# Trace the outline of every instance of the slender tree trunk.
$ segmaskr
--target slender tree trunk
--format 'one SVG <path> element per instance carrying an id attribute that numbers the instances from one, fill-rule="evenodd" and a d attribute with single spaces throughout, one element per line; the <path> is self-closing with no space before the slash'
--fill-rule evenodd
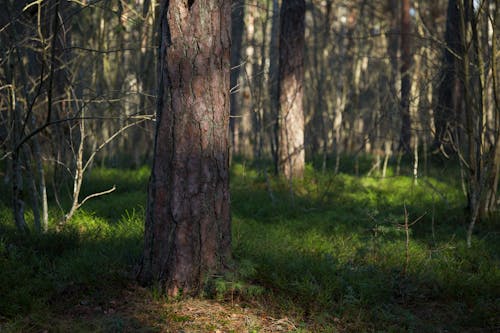
<path id="1" fill-rule="evenodd" d="M 138 112 L 149 113 L 150 102 L 151 98 L 146 95 L 153 95 L 155 83 L 154 56 L 154 51 L 147 46 L 153 44 L 154 32 L 154 10 L 156 0 L 145 0 L 143 4 L 142 16 L 144 20 L 141 30 L 141 40 L 140 44 L 141 48 L 140 54 L 135 55 L 139 58 L 135 61 L 138 65 L 135 69 L 135 73 L 140 91 L 139 100 L 139 104 L 137 108 Z M 146 148 L 150 146 L 148 140 L 150 136 L 143 133 L 150 131 L 150 123 L 146 123 L 139 127 L 135 127 L 131 129 L 132 133 L 128 141 L 130 151 L 133 151 L 133 161 L 135 167 L 139 167 L 144 164 L 144 161 L 147 157 L 149 149 Z"/>
<path id="2" fill-rule="evenodd" d="M 149 185 L 149 192 L 146 217 L 144 251 L 138 278 L 144 284 L 159 283 L 169 295 L 194 294 L 199 292 L 203 282 L 212 274 L 224 270 L 230 258 L 231 237 L 229 195 L 229 145 L 230 35 L 231 0 L 198 0 L 192 1 L 162 0 L 159 17 L 160 31 L 158 108 L 153 167 Z"/>
<path id="3" fill-rule="evenodd" d="M 472 0 L 464 0 L 459 2 L 460 22 L 460 26 L 463 50 L 461 65 L 463 74 L 462 79 L 464 83 L 465 119 L 466 155 L 465 153 L 467 172 L 467 189 L 469 216 L 469 225 L 467 231 L 467 244 L 470 248 L 472 244 L 472 236 L 475 225 L 481 218 L 481 204 L 484 198 L 486 182 L 488 178 L 488 172 L 484 164 L 488 162 L 485 155 L 483 143 L 483 110 L 482 99 L 483 89 L 480 74 L 480 60 L 476 43 L 477 33 L 477 22 L 473 10 L 473 5 Z M 466 47 L 469 43 L 469 35 L 470 35 L 472 47 Z"/>
<path id="4" fill-rule="evenodd" d="M 241 107 L 244 111 L 234 124 L 235 139 L 237 140 L 237 145 L 235 153 L 243 156 L 246 158 L 253 158 L 253 150 L 252 139 L 255 135 L 254 122 L 254 117 L 253 113 L 256 102 L 256 95 L 254 83 L 255 81 L 254 77 L 259 74 L 253 71 L 255 68 L 254 63 L 256 56 L 257 37 L 256 30 L 256 24 L 259 6 L 254 1 L 247 3 L 247 9 L 245 12 L 245 21 L 244 23 L 246 31 L 245 35 L 246 39 L 245 55 L 246 63 L 242 68 L 245 76 L 245 87 L 243 93 Z"/>
<path id="5" fill-rule="evenodd" d="M 32 155 L 28 146 L 24 145 L 23 149 L 24 165 L 26 172 L 26 179 L 29 189 L 31 200 L 32 205 L 31 206 L 33 214 L 33 225 L 35 232 L 40 233 L 42 232 L 42 225 L 40 213 L 40 208 L 39 203 L 38 192 L 36 184 L 34 163 L 32 162 L 30 157 Z"/>
<path id="6" fill-rule="evenodd" d="M 494 211 L 500 204 L 498 193 L 500 178 L 500 104 L 498 90 L 500 86 L 498 85 L 499 76 L 498 65 L 500 61 L 500 57 L 493 57 L 491 64 L 491 79 L 492 83 L 491 100 L 491 106 L 494 113 L 492 123 L 493 130 L 494 144 L 496 147 L 491 168 L 492 175 L 491 176 L 492 180 L 487 190 L 485 206 L 485 210 L 489 213 Z M 498 48 L 497 31 L 499 16 L 499 9 L 497 5 L 489 14 L 493 18 L 491 32 L 491 50 L 490 54 L 494 55 L 498 54 L 499 49 Z"/>
<path id="7" fill-rule="evenodd" d="M 258 160 L 262 160 L 266 140 L 265 129 L 265 106 L 267 102 L 266 95 L 268 88 L 264 85 L 268 84 L 266 72 L 267 72 L 268 42 L 269 39 L 267 35 L 270 21 L 270 1 L 266 1 L 266 7 L 262 7 L 263 15 L 259 15 L 256 24 L 259 33 L 256 34 L 257 42 L 259 46 L 254 53 L 253 66 L 253 71 L 254 75 L 253 79 L 254 97 L 252 105 L 253 132 L 253 156 Z"/>
<path id="8" fill-rule="evenodd" d="M 304 65 L 305 23 L 305 0 L 289 0 L 283 2 L 281 9 L 279 67 L 279 115 L 278 169 L 279 173 L 290 179 L 303 177 L 305 164 L 304 135 L 303 92 Z"/>
<path id="9" fill-rule="evenodd" d="M 402 122 L 400 140 L 400 149 L 407 153 L 411 152 L 410 146 L 411 138 L 411 126 L 410 107 L 411 85 L 411 79 L 410 70 L 412 59 L 410 40 L 410 20 L 411 22 L 410 13 L 410 0 L 403 0 L 401 10 L 401 58 L 402 62 L 401 69 L 401 94 L 400 109 Z"/>
<path id="10" fill-rule="evenodd" d="M 389 56 L 389 72 L 388 76 L 389 88 L 389 108 L 384 118 L 386 119 L 385 124 L 384 160 L 382 171 L 382 179 L 386 176 L 389 163 L 389 160 L 395 152 L 393 151 L 398 147 L 393 147 L 395 134 L 394 133 L 396 127 L 395 125 L 399 108 L 398 101 L 399 99 L 397 91 L 398 65 L 399 61 L 398 56 L 398 51 L 400 43 L 398 17 L 399 19 L 398 3 L 401 1 L 395 0 L 387 0 L 386 6 L 390 16 L 390 29 L 387 38 L 387 52 Z"/>
<path id="11" fill-rule="evenodd" d="M 28 232 L 29 230 L 25 220 L 25 210 L 24 212 L 25 203 L 23 199 L 23 184 L 21 147 L 18 147 L 22 137 L 21 129 L 22 127 L 22 117 L 21 112 L 17 103 L 16 92 L 16 83 L 12 72 L 9 100 L 12 124 L 11 127 L 13 131 L 11 140 L 12 146 L 12 172 L 11 170 L 12 178 L 12 201 L 15 225 L 20 232 Z"/>
<path id="12" fill-rule="evenodd" d="M 41 14 L 42 20 L 39 30 L 40 38 L 48 45 L 43 45 L 42 60 L 46 65 L 49 71 L 46 86 L 47 91 L 46 102 L 47 107 L 46 116 L 46 122 L 56 122 L 62 119 L 71 117 L 70 110 L 71 101 L 68 91 L 71 80 L 71 74 L 69 70 L 70 52 L 70 35 L 68 27 L 71 16 L 67 18 L 69 1 L 65 0 L 43 0 Z M 74 165 L 72 157 L 72 140 L 71 136 L 72 122 L 61 122 L 50 127 L 50 140 L 53 156 L 53 163 L 52 182 L 55 198 L 59 203 L 59 197 L 62 193 L 62 187 L 68 179 L 67 168 L 73 169 Z"/>
<path id="13" fill-rule="evenodd" d="M 434 141 L 431 150 L 442 150 L 445 152 L 449 149 L 453 142 L 453 129 L 456 125 L 459 110 L 463 84 L 458 76 L 459 55 L 463 54 L 461 31 L 459 24 L 460 20 L 460 12 L 458 6 L 457 0 L 449 0 L 448 3 L 445 39 L 446 46 L 443 51 L 443 55 L 441 69 L 441 77 L 437 89 L 438 90 L 437 103 L 434 113 L 435 132 Z"/>
<path id="14" fill-rule="evenodd" d="M 23 198 L 23 184 L 21 164 L 22 163 L 18 152 L 14 152 L 12 155 L 12 169 L 13 167 L 12 173 L 13 177 L 12 181 L 13 203 L 14 218 L 15 224 L 18 230 L 22 232 L 26 232 L 29 230 L 25 220 L 24 211 L 25 204 Z"/>
<path id="15" fill-rule="evenodd" d="M 242 65 L 243 67 L 241 54 L 244 29 L 244 24 L 245 4 L 243 0 L 232 0 L 232 31 L 231 66 L 230 82 L 231 92 L 230 102 L 231 108 L 231 117 L 230 122 L 232 154 L 237 154 L 239 146 L 239 133 L 238 129 L 241 118 L 239 118 L 241 111 L 241 98 L 239 81 Z"/>
<path id="16" fill-rule="evenodd" d="M 39 144 L 35 137 L 35 153 L 34 151 L 39 181 L 39 186 L 42 208 L 42 231 L 47 233 L 48 229 L 49 214 L 48 211 L 48 203 L 46 187 L 45 174 Z"/>
<path id="17" fill-rule="evenodd" d="M 278 137 L 277 124 L 279 105 L 279 60 L 279 40 L 280 18 L 280 8 L 278 0 L 272 0 L 273 4 L 271 30 L 269 58 L 270 58 L 269 73 L 269 88 L 270 112 L 268 115 L 268 130 L 267 130 L 269 138 L 272 157 L 273 159 L 274 165 L 276 168 L 278 159 L 277 154 L 277 147 Z"/>
<path id="18" fill-rule="evenodd" d="M 481 42 L 481 38 L 479 29 L 481 25 L 481 17 L 488 19 L 483 15 L 474 15 L 471 20 L 472 40 L 474 70 L 474 87 L 473 85 L 475 99 L 473 104 L 477 107 L 476 127 L 478 132 L 477 136 L 480 142 L 478 149 L 480 161 L 480 175 L 481 192 L 479 206 L 479 218 L 489 217 L 496 205 L 491 206 L 491 198 L 496 197 L 498 178 L 497 174 L 499 167 L 500 150 L 499 146 L 500 142 L 500 128 L 496 123 L 488 124 L 487 78 L 489 70 L 484 69 L 489 68 L 496 70 L 495 55 L 491 64 L 486 65 L 484 55 L 488 53 L 489 45 L 488 40 Z M 496 34 L 493 32 L 492 41 L 491 53 L 496 55 Z M 470 11 L 473 11 L 472 5 L 474 4 L 470 3 Z"/>
<path id="19" fill-rule="evenodd" d="M 313 142 L 312 154 L 316 155 L 321 148 L 322 160 L 322 172 L 324 173 L 326 170 L 328 151 L 332 127 L 326 92 L 328 88 L 327 83 L 327 75 L 328 71 L 327 60 L 322 50 L 328 49 L 328 42 L 330 35 L 330 18 L 332 2 L 327 2 L 324 15 L 321 11 L 323 23 L 319 21 L 318 15 L 314 15 L 313 24 L 314 31 L 321 31 L 321 37 L 314 34 L 314 44 L 315 48 L 314 52 L 313 61 L 314 66 L 313 71 L 316 78 L 316 95 L 315 108 L 313 116 L 315 130 L 320 130 L 321 135 L 313 135 L 317 138 Z"/>
<path id="20" fill-rule="evenodd" d="M 321 8 L 314 9 L 312 17 L 312 29 L 315 33 L 312 36 L 312 46 L 310 49 L 309 53 L 306 53 L 306 59 L 310 58 L 311 76 L 314 80 L 312 84 L 314 87 L 315 93 L 310 103 L 313 108 L 311 118 L 312 126 L 312 130 L 315 134 L 310 137 L 309 143 L 312 156 L 316 156 L 320 151 L 324 139 L 324 135 L 316 135 L 319 133 L 324 134 L 323 126 L 324 127 L 322 116 L 324 100 L 325 95 L 323 90 L 325 86 L 324 77 L 325 77 L 324 72 L 326 70 L 322 65 L 323 52 L 319 52 L 318 50 L 323 50 L 324 48 L 320 41 L 324 41 L 320 36 L 327 34 L 323 31 L 320 32 L 319 26 L 322 15 Z"/>
<path id="21" fill-rule="evenodd" d="M 421 83 L 425 77 L 423 75 L 424 69 L 422 64 L 424 60 L 425 51 L 424 47 L 420 45 L 416 45 L 414 48 L 414 55 L 413 60 L 414 66 L 411 77 L 413 83 L 410 90 L 410 98 L 412 102 L 409 108 L 412 126 L 414 134 L 411 141 L 413 152 L 413 168 L 414 184 L 418 185 L 419 169 L 419 145 L 425 146 L 425 134 L 421 125 L 427 120 L 423 118 L 424 97 L 425 99 L 426 90 L 425 86 Z M 425 33 L 420 18 L 415 18 L 415 30 L 422 35 Z M 420 10 L 418 1 L 414 3 L 414 8 L 417 12 Z"/>
<path id="22" fill-rule="evenodd" d="M 62 221 L 60 221 L 60 225 L 63 225 L 71 219 L 79 207 L 81 206 L 79 198 L 84 175 L 83 158 L 84 145 L 85 129 L 85 122 L 83 119 L 79 121 L 79 138 L 77 144 L 77 149 L 75 153 L 75 163 L 73 179 L 73 183 L 72 204 L 67 214 L 64 216 Z M 82 118 L 84 115 L 82 112 Z"/>

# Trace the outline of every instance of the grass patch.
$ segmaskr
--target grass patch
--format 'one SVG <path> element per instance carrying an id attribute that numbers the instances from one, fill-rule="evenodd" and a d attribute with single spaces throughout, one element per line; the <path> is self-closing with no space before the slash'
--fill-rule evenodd
<path id="1" fill-rule="evenodd" d="M 234 167 L 232 195 L 234 242 L 234 253 L 237 259 L 251 261 L 256 269 L 250 281 L 265 287 L 277 304 L 290 306 L 306 321 L 314 323 L 319 330 L 334 329 L 333 318 L 340 318 L 346 329 L 352 331 L 402 330 L 436 332 L 442 330 L 460 331 L 467 330 L 493 331 L 500 327 L 500 254 L 498 224 L 479 224 L 472 249 L 466 249 L 465 240 L 464 197 L 455 181 L 436 177 L 426 177 L 415 184 L 411 177 L 390 177 L 385 179 L 353 176 L 348 174 L 324 175 L 309 168 L 303 182 L 293 184 L 293 198 L 288 185 L 275 180 L 270 188 L 258 173 L 245 171 Z M 423 216 L 410 230 L 408 252 L 410 263 L 406 264 L 406 235 L 403 227 L 405 206 L 409 214 L 409 223 Z"/>
<path id="2" fill-rule="evenodd" d="M 232 303 L 261 304 L 275 319 L 285 315 L 299 321 L 294 331 L 394 331 L 494 331 L 500 329 L 500 236 L 498 222 L 480 223 L 475 234 L 472 249 L 467 249 L 465 242 L 464 198 L 454 172 L 442 172 L 443 166 L 432 170 L 416 184 L 411 177 L 392 176 L 385 179 L 319 172 L 309 165 L 303 181 L 290 184 L 262 173 L 262 166 L 238 161 L 232 168 L 233 253 L 237 269 L 225 276 L 207 282 L 205 297 Z M 128 310 L 115 313 L 116 300 L 134 284 L 134 268 L 141 255 L 148 169 L 128 170 L 95 168 L 85 182 L 82 196 L 117 185 L 116 192 L 90 201 L 79 211 L 64 231 L 22 237 L 15 232 L 7 200 L 0 206 L 0 331 L 64 331 L 69 325 L 79 331 L 137 331 L 146 326 Z M 194 315 L 190 310 L 165 313 L 154 320 L 185 325 Z M 403 227 L 406 206 L 410 222 L 422 217 L 409 231 L 409 246 Z M 359 159 L 360 170 L 367 170 L 366 161 Z M 256 323 L 249 326 L 258 333 L 262 323 Z M 143 331 L 160 331 L 153 323 Z M 70 308 L 70 317 L 60 317 Z M 149 298 L 155 300 L 150 290 Z"/>
<path id="3" fill-rule="evenodd" d="M 116 195 L 97 199 L 90 202 L 77 212 L 72 220 L 61 233 L 51 229 L 48 233 L 39 235 L 34 233 L 27 236 L 20 235 L 14 230 L 12 216 L 6 204 L 0 204 L 0 300 L 0 332 L 3 326 L 6 331 L 40 331 L 47 327 L 57 332 L 59 328 L 51 326 L 57 316 L 76 306 L 99 307 L 118 295 L 121 289 L 133 279 L 133 273 L 142 249 L 143 219 L 146 194 L 141 189 L 145 187 L 145 181 L 140 174 L 133 177 L 131 171 L 95 170 L 86 184 L 85 192 L 109 184 L 119 183 Z M 103 318 L 103 322 L 83 322 L 79 325 L 75 317 L 75 331 L 102 331 L 111 324 L 118 325 L 118 321 L 109 323 L 109 318 Z M 58 323 L 63 327 L 68 324 L 68 320 Z M 26 322 L 27 315 L 31 319 Z"/>

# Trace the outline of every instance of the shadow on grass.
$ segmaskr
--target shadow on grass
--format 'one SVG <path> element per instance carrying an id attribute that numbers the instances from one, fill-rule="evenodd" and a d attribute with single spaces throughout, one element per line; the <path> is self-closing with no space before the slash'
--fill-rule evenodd
<path id="1" fill-rule="evenodd" d="M 323 175 L 310 169 L 303 182 L 294 183 L 291 192 L 290 184 L 268 179 L 254 170 L 235 165 L 232 193 L 234 252 L 238 261 L 251 261 L 255 268 L 245 277 L 253 283 L 264 285 L 283 304 L 293 304 L 302 309 L 304 317 L 319 322 L 325 318 L 341 318 L 346 321 L 350 331 L 393 330 L 406 330 L 436 332 L 444 330 L 459 331 L 496 331 L 500 326 L 500 269 L 499 264 L 500 238 L 494 223 L 479 226 L 472 250 L 466 248 L 462 194 L 456 187 L 429 177 L 415 185 L 410 177 L 392 177 L 384 180 L 365 177 L 359 178 L 348 175 Z M 409 214 L 409 223 L 423 216 L 419 222 L 410 227 L 408 239 L 403 227 L 405 207 Z"/>
<path id="2" fill-rule="evenodd" d="M 234 164 L 232 178 L 233 243 L 235 261 L 239 267 L 233 275 L 226 278 L 231 282 L 260 286 L 257 296 L 247 296 L 268 303 L 273 311 L 296 314 L 314 331 L 332 330 L 341 326 L 345 331 L 494 331 L 500 327 L 500 298 L 499 235 L 494 224 L 479 226 L 472 250 L 467 249 L 464 242 L 463 199 L 455 184 L 428 178 L 417 185 L 409 177 L 391 177 L 385 180 L 347 175 L 322 174 L 309 168 L 304 181 L 295 183 L 291 192 L 289 185 L 241 164 Z M 90 201 L 80 210 L 64 232 L 20 237 L 11 227 L 10 213 L 4 206 L 0 211 L 0 315 L 10 321 L 31 314 L 42 317 L 72 309 L 75 320 L 90 313 L 98 322 L 80 324 L 86 329 L 109 331 L 109 326 L 120 332 L 120 326 L 131 329 L 139 324 L 131 318 L 120 314 L 103 316 L 104 312 L 116 307 L 110 301 L 120 299 L 134 279 L 133 272 L 142 250 L 143 221 L 148 171 L 102 170 L 96 169 L 85 183 L 84 194 L 101 191 L 117 184 L 117 192 Z M 426 214 L 418 223 L 411 227 L 407 253 L 406 234 L 400 226 L 404 221 L 404 206 L 410 214 L 410 221 Z M 38 319 L 37 328 L 44 328 L 50 319 Z"/>
<path id="3" fill-rule="evenodd" d="M 106 170 L 94 170 L 90 178 L 85 181 L 83 196 L 117 184 L 117 189 L 115 193 L 88 201 L 61 232 L 51 230 L 45 234 L 20 235 L 13 227 L 11 210 L 0 202 L 0 331 L 12 332 L 73 331 L 118 332 L 128 330 L 138 331 L 139 323 L 130 315 L 124 316 L 116 310 L 123 301 L 123 294 L 135 281 L 134 270 L 142 251 L 143 219 L 146 194 L 146 180 L 149 175 L 146 171 Z M 60 212 L 52 207 L 51 214 L 51 225 L 55 225 L 59 218 Z M 32 224 L 32 213 L 27 211 L 28 224 Z"/>

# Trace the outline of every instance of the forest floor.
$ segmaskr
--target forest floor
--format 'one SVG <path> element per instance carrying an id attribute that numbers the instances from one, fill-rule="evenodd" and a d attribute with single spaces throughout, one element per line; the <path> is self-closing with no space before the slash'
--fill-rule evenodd
<path id="1" fill-rule="evenodd" d="M 416 183 L 412 177 L 389 174 L 386 179 L 362 175 L 372 168 L 368 159 L 359 169 L 361 176 L 349 174 L 354 168 L 346 161 L 341 174 L 323 173 L 308 166 L 305 180 L 291 184 L 268 176 L 271 172 L 262 172 L 262 166 L 243 161 L 235 162 L 232 167 L 233 269 L 224 276 L 216 276 L 207 281 L 202 297 L 195 299 L 166 299 L 157 288 L 142 288 L 135 283 L 134 273 L 141 251 L 148 170 L 94 169 L 85 182 L 83 195 L 98 192 L 116 184 L 116 192 L 90 201 L 78 211 L 74 218 L 62 231 L 22 236 L 14 230 L 8 201 L 0 201 L 0 332 L 362 332 L 500 332 L 500 226 L 498 217 L 480 223 L 476 229 L 472 248 L 468 249 L 465 242 L 466 220 L 464 200 L 457 171 L 444 165 L 432 166 Z M 54 226 L 62 212 L 54 206 L 50 210 Z M 404 226 L 405 219 L 409 225 L 407 233 Z M 402 167 L 401 174 L 411 173 Z"/>
<path id="2" fill-rule="evenodd" d="M 109 289 L 106 293 L 96 296 L 88 295 L 77 297 L 67 297 L 58 304 L 51 303 L 52 312 L 43 318 L 39 314 L 35 317 L 27 316 L 10 324 L 6 322 L 3 327 L 0 321 L 0 332 L 149 332 L 269 332 L 286 332 L 297 331 L 298 327 L 288 318 L 273 318 L 259 304 L 241 304 L 205 299 L 198 299 L 194 298 L 172 301 L 154 299 L 150 291 L 132 283 L 113 296 L 109 295 Z"/>

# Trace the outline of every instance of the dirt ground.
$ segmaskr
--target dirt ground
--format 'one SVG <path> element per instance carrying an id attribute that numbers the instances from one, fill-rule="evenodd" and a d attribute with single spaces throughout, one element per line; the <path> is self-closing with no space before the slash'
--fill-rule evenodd
<path id="1" fill-rule="evenodd" d="M 150 291 L 134 285 L 127 288 L 115 297 L 110 299 L 104 298 L 84 297 L 79 301 L 73 297 L 65 300 L 65 309 L 61 309 L 61 315 L 51 319 L 44 320 L 44 324 L 26 322 L 23 331 L 49 332 L 59 331 L 84 332 L 177 332 L 181 333 L 196 332 L 211 332 L 215 333 L 238 332 L 290 332 L 296 331 L 307 332 L 307 330 L 298 328 L 297 324 L 287 317 L 275 318 L 266 313 L 263 306 L 256 304 L 243 304 L 234 302 L 199 299 L 187 299 L 176 301 L 155 300 Z"/>

